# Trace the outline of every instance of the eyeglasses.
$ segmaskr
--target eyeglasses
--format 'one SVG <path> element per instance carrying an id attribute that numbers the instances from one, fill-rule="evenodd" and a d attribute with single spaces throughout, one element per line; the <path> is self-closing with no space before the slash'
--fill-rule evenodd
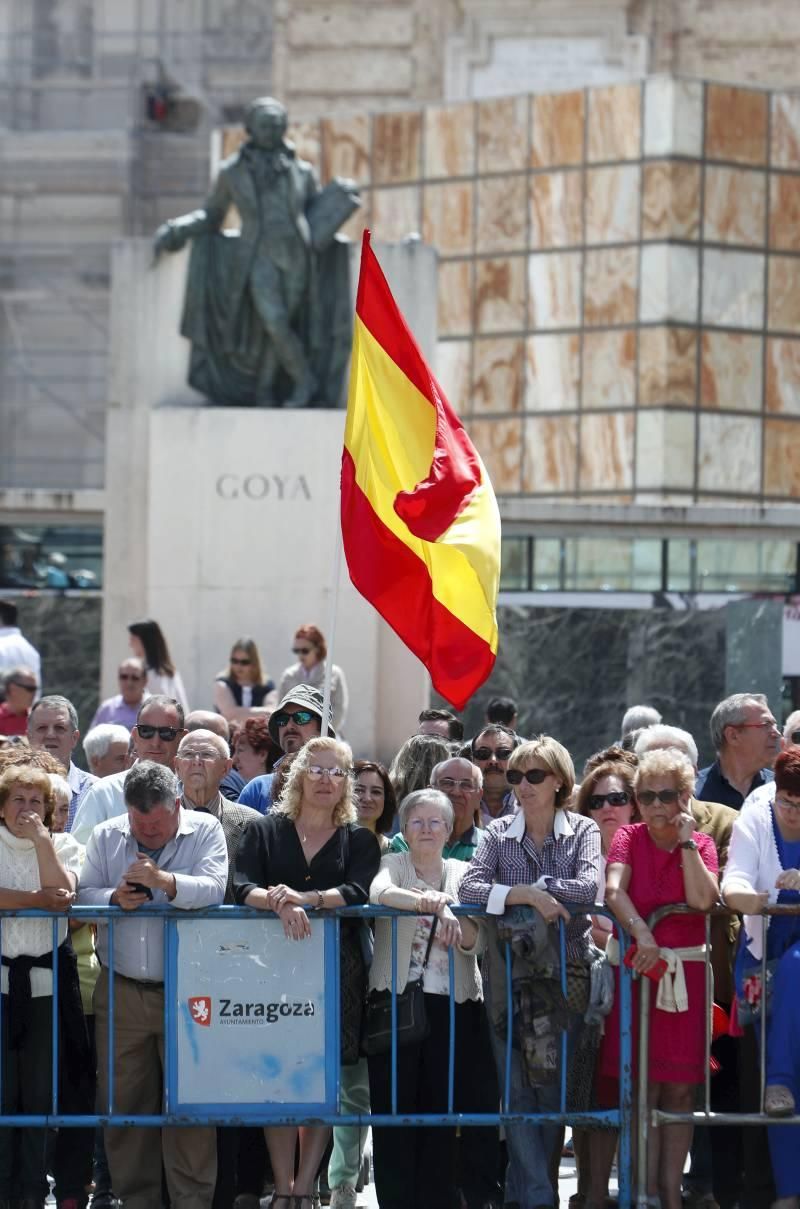
<path id="1" fill-rule="evenodd" d="M 15 680 L 11 680 L 7 682 L 9 685 L 13 685 L 32 693 L 36 692 L 38 686 L 36 684 L 32 684 Z"/>
<path id="2" fill-rule="evenodd" d="M 328 768 L 316 765 L 311 765 L 305 771 L 312 780 L 319 780 L 326 776 L 337 781 L 347 777 L 350 770 L 339 767 Z"/>
<path id="3" fill-rule="evenodd" d="M 121 673 L 118 674 L 118 679 L 122 681 L 132 681 L 137 682 L 143 680 L 144 676 L 131 673 Z"/>
<path id="4" fill-rule="evenodd" d="M 588 800 L 588 807 L 590 811 L 596 811 L 601 809 L 606 802 L 613 807 L 621 807 L 628 804 L 631 800 L 630 795 L 627 791 L 618 791 L 603 795 L 592 795 Z"/>
<path id="5" fill-rule="evenodd" d="M 284 728 L 291 721 L 300 726 L 308 725 L 317 715 L 307 710 L 298 710 L 291 713 L 283 712 L 273 715 L 274 722 L 278 728 Z"/>
<path id="6" fill-rule="evenodd" d="M 541 784 L 546 778 L 553 775 L 552 771 L 539 769 L 530 769 L 524 772 L 516 769 L 506 771 L 506 777 L 508 782 L 513 785 L 521 785 L 523 778 L 529 783 L 533 785 Z"/>
<path id="7" fill-rule="evenodd" d="M 178 728 L 170 726 L 161 726 L 157 727 L 149 724 L 137 724 L 136 729 L 141 738 L 147 740 L 152 739 L 157 733 L 159 738 L 165 742 L 173 742 L 180 732 Z"/>
<path id="8" fill-rule="evenodd" d="M 504 762 L 511 756 L 513 749 L 509 748 L 500 748 L 493 750 L 487 747 L 473 749 L 473 758 L 482 761 L 487 761 L 493 758 L 499 762 Z"/>
<path id="9" fill-rule="evenodd" d="M 800 729 L 792 732 L 790 736 L 790 740 L 792 744 L 800 744 Z"/>
<path id="10" fill-rule="evenodd" d="M 311 648 L 293 648 L 292 653 L 298 656 L 305 656 L 311 652 Z"/>
<path id="11" fill-rule="evenodd" d="M 431 819 L 413 818 L 407 824 L 408 828 L 415 831 L 429 830 L 435 832 L 446 828 L 446 824 L 442 819 L 436 818 Z"/>
<path id="12" fill-rule="evenodd" d="M 667 805 L 676 803 L 680 796 L 680 791 L 675 789 L 663 789 L 659 791 L 647 790 L 637 791 L 636 796 L 638 801 L 641 805 L 648 806 L 653 804 L 657 799 L 663 804 Z"/>
<path id="13" fill-rule="evenodd" d="M 784 809 L 791 809 L 796 811 L 800 811 L 800 802 L 796 802 L 783 798 L 779 798 L 776 794 L 775 803 L 776 805 Z"/>
<path id="14" fill-rule="evenodd" d="M 464 779 L 458 780 L 448 777 L 443 777 L 438 780 L 436 788 L 440 789 L 446 793 L 450 793 L 457 788 L 463 791 L 472 791 L 475 787 L 472 779 Z"/>
<path id="15" fill-rule="evenodd" d="M 231 657 L 230 662 L 233 665 L 250 665 L 252 661 L 248 658 L 241 658 Z"/>
<path id="16" fill-rule="evenodd" d="M 222 758 L 220 752 L 210 749 L 205 749 L 201 750 L 190 750 L 179 752 L 178 758 L 190 762 L 198 759 L 203 762 L 213 762 L 218 759 Z"/>
<path id="17" fill-rule="evenodd" d="M 766 721 L 749 723 L 733 724 L 733 729 L 749 729 L 747 728 L 770 730 L 780 730 L 776 721 L 774 718 Z"/>

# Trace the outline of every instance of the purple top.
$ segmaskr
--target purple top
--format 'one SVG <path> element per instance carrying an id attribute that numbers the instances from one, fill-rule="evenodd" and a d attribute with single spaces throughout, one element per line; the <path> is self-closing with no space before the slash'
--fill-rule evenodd
<path id="1" fill-rule="evenodd" d="M 109 723 L 120 724 L 131 730 L 136 723 L 137 714 L 141 705 L 126 705 L 120 693 L 119 694 L 102 702 L 91 721 L 89 729 L 101 724 Z"/>

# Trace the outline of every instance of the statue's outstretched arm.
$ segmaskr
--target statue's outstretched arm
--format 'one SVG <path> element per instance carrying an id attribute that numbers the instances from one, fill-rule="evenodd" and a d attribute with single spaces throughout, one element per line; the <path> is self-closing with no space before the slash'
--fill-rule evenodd
<path id="1" fill-rule="evenodd" d="M 225 177 L 219 176 L 203 207 L 165 222 L 157 229 L 154 239 L 154 257 L 156 261 L 163 252 L 175 252 L 183 248 L 188 240 L 199 234 L 216 231 L 221 228 L 231 202 L 231 195 Z"/>

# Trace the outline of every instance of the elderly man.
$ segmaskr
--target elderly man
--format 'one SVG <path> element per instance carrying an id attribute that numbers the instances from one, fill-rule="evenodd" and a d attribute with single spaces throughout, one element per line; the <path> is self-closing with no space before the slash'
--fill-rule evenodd
<path id="1" fill-rule="evenodd" d="M 113 723 L 122 725 L 130 732 L 135 724 L 140 707 L 149 694 L 146 689 L 147 672 L 142 660 L 131 657 L 124 660 L 119 666 L 117 675 L 120 692 L 102 702 L 95 713 L 90 725 L 90 729 L 104 723 Z"/>
<path id="2" fill-rule="evenodd" d="M 230 726 L 224 716 L 209 710 L 197 709 L 186 715 L 185 723 L 186 731 L 190 733 L 199 730 L 208 730 L 222 738 L 228 745 L 230 740 Z"/>
<path id="3" fill-rule="evenodd" d="M 623 716 L 620 733 L 621 739 L 635 731 L 648 728 L 658 724 L 662 721 L 662 714 L 653 707 L 646 705 L 635 705 L 628 708 Z"/>
<path id="4" fill-rule="evenodd" d="M 168 767 L 143 759 L 125 775 L 125 814 L 102 823 L 90 836 L 77 899 L 81 905 L 120 907 L 131 916 L 116 923 L 114 938 L 114 1112 L 153 1115 L 162 1107 L 164 1032 L 164 932 L 162 919 L 140 910 L 149 901 L 189 910 L 222 903 L 228 875 L 227 847 L 220 823 L 210 815 L 182 809 L 177 798 L 177 780 Z M 160 1147 L 156 1131 L 134 1127 L 104 1129 L 105 1144 L 115 1193 L 129 1209 L 150 1209 L 161 1204 L 162 1161 L 172 1205 L 194 1209 L 211 1206 L 216 1178 L 215 1130 L 206 1127 L 162 1129 Z M 102 967 L 94 995 L 97 1035 L 105 1038 L 108 1029 L 109 963 L 107 925 L 98 925 L 97 951 Z M 108 1101 L 108 1054 L 106 1045 L 98 1045 L 98 1104 L 104 1111 Z"/>
<path id="5" fill-rule="evenodd" d="M 96 776 L 77 767 L 71 760 L 72 753 L 80 738 L 77 712 L 73 704 L 65 697 L 58 695 L 41 697 L 31 708 L 28 720 L 28 738 L 32 747 L 46 750 L 58 760 L 66 771 L 66 775 L 72 793 L 66 830 L 70 830 L 78 809 L 97 780 Z"/>
<path id="6" fill-rule="evenodd" d="M 299 751 L 309 739 L 320 734 L 322 721 L 323 697 L 317 690 L 308 685 L 300 685 L 294 687 L 279 704 L 269 718 L 269 734 L 285 755 Z M 239 798 L 239 804 L 248 806 L 265 815 L 273 804 L 271 795 L 273 774 L 266 774 L 254 778 L 246 785 Z M 334 727 L 329 724 L 328 732 L 331 737 L 336 737 Z"/>
<path id="7" fill-rule="evenodd" d="M 443 792 L 450 800 L 454 813 L 453 828 L 443 850 L 443 858 L 470 861 L 479 844 L 482 835 L 475 822 L 481 799 L 482 777 L 480 769 L 465 758 L 456 757 L 436 764 L 431 771 L 430 786 Z M 392 839 L 391 850 L 396 852 L 409 850 L 403 835 L 399 833 Z"/>
<path id="8" fill-rule="evenodd" d="M 781 749 L 781 733 L 764 694 L 740 693 L 728 697 L 718 704 L 712 714 L 710 724 L 711 738 L 718 758 L 699 772 L 695 788 L 695 798 L 719 802 L 738 810 L 750 793 L 773 778 L 772 766 Z"/>
<path id="9" fill-rule="evenodd" d="M 98 778 L 103 778 L 116 773 L 127 771 L 129 742 L 131 736 L 129 730 L 123 725 L 111 723 L 104 723 L 92 728 L 86 735 L 83 742 L 84 750 L 92 773 Z"/>
<path id="10" fill-rule="evenodd" d="M 183 708 L 174 698 L 157 694 L 147 698 L 141 707 L 131 736 L 137 760 L 148 760 L 173 770 L 179 743 L 185 733 Z M 93 830 L 98 823 L 123 815 L 126 809 L 124 789 L 126 774 L 124 770 L 103 778 L 90 789 L 73 821 L 70 830 L 79 843 L 86 844 Z"/>
<path id="11" fill-rule="evenodd" d="M 30 709 L 38 690 L 38 684 L 35 672 L 30 667 L 20 665 L 7 672 L 3 680 L 4 695 L 5 699 L 0 704 L 0 736 L 26 735 Z"/>

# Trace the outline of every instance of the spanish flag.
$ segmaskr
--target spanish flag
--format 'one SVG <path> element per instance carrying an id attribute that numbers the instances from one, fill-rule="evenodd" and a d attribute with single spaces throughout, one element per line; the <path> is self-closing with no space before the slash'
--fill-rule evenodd
<path id="1" fill-rule="evenodd" d="M 460 710 L 493 670 L 498 644 L 496 607 L 500 562 L 500 521 L 495 497 L 485 469 L 473 445 L 432 374 L 394 300 L 365 232 L 362 246 L 342 469 L 341 518 L 344 549 L 352 582 L 425 665 L 438 692 Z"/>

